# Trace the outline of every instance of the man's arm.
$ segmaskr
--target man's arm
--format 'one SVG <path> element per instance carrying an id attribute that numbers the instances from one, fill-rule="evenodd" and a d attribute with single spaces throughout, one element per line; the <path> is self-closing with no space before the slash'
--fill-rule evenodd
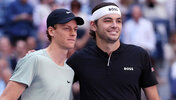
<path id="1" fill-rule="evenodd" d="M 75 82 L 72 86 L 72 88 L 73 94 L 78 95 L 80 92 L 80 85 L 78 80 L 77 82 Z"/>
<path id="2" fill-rule="evenodd" d="M 156 85 L 149 87 L 143 89 L 145 94 L 147 98 L 147 100 L 160 100 L 157 89 Z"/>
<path id="3" fill-rule="evenodd" d="M 26 86 L 25 84 L 17 83 L 19 82 L 9 81 L 7 85 L 7 86 L 4 91 L 0 97 L 0 100 L 17 100 L 23 92 L 25 90 Z"/>

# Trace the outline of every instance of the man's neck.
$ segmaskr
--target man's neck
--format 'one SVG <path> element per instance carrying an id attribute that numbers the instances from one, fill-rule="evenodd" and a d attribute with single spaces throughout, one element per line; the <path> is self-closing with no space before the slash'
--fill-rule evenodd
<path id="1" fill-rule="evenodd" d="M 101 42 L 103 41 L 99 42 L 101 41 L 96 41 L 97 46 L 103 51 L 108 53 L 109 56 L 113 51 L 117 50 L 120 46 L 120 42 L 118 39 L 115 43 L 111 43 Z"/>
<path id="2" fill-rule="evenodd" d="M 63 49 L 54 44 L 51 44 L 46 48 L 47 52 L 53 61 L 60 66 L 63 66 L 66 59 L 67 59 L 67 55 L 68 51 L 69 50 Z"/>

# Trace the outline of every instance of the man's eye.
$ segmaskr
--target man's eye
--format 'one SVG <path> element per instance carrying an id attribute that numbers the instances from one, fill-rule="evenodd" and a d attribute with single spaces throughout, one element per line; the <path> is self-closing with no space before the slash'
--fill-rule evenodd
<path id="1" fill-rule="evenodd" d="M 118 20 L 117 23 L 122 23 L 122 21 L 120 20 Z"/>
<path id="2" fill-rule="evenodd" d="M 64 30 L 69 30 L 71 28 L 64 28 Z"/>
<path id="3" fill-rule="evenodd" d="M 76 31 L 79 29 L 77 28 L 73 29 Z"/>
<path id="4" fill-rule="evenodd" d="M 103 22 L 111 22 L 111 20 L 106 20 Z"/>

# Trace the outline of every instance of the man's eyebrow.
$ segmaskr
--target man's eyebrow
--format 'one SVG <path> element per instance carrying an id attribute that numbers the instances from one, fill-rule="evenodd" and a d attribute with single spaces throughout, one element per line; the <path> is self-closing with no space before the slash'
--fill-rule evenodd
<path id="1" fill-rule="evenodd" d="M 109 19 L 113 19 L 110 17 L 107 17 L 103 18 L 103 20 Z"/>
<path id="2" fill-rule="evenodd" d="M 109 19 L 113 19 L 110 17 L 107 17 L 103 18 L 103 20 Z M 121 17 L 119 17 L 115 19 L 119 20 L 123 20 L 122 19 Z"/>
<path id="3" fill-rule="evenodd" d="M 72 27 L 66 24 L 61 25 L 64 27 Z"/>
<path id="4" fill-rule="evenodd" d="M 68 25 L 64 24 L 66 25 L 61 25 L 64 27 L 71 28 L 73 26 Z M 78 27 L 77 25 L 74 27 L 73 28 L 79 28 Z"/>
<path id="5" fill-rule="evenodd" d="M 122 20 L 122 18 L 120 17 L 118 18 L 116 19 L 118 20 Z"/>

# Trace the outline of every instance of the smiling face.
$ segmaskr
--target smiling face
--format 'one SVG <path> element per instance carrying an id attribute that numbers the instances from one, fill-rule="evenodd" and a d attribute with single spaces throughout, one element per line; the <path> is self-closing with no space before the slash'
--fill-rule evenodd
<path id="1" fill-rule="evenodd" d="M 70 49 L 74 47 L 75 45 L 77 33 L 77 28 L 78 30 L 77 24 L 75 20 L 71 20 L 70 22 L 63 24 L 58 24 L 54 25 L 55 29 L 52 27 L 49 28 L 49 33 L 52 38 L 52 43 L 58 44 L 57 45 L 61 48 L 66 49 Z"/>
<path id="2" fill-rule="evenodd" d="M 122 26 L 122 20 L 120 15 L 118 14 L 110 14 L 106 15 L 102 17 L 99 20 L 98 18 L 98 22 L 96 26 L 95 23 L 92 23 L 93 27 L 93 29 L 96 33 L 96 40 L 101 40 L 106 42 L 107 43 L 114 43 L 118 40 L 119 40 L 120 35 Z"/>

